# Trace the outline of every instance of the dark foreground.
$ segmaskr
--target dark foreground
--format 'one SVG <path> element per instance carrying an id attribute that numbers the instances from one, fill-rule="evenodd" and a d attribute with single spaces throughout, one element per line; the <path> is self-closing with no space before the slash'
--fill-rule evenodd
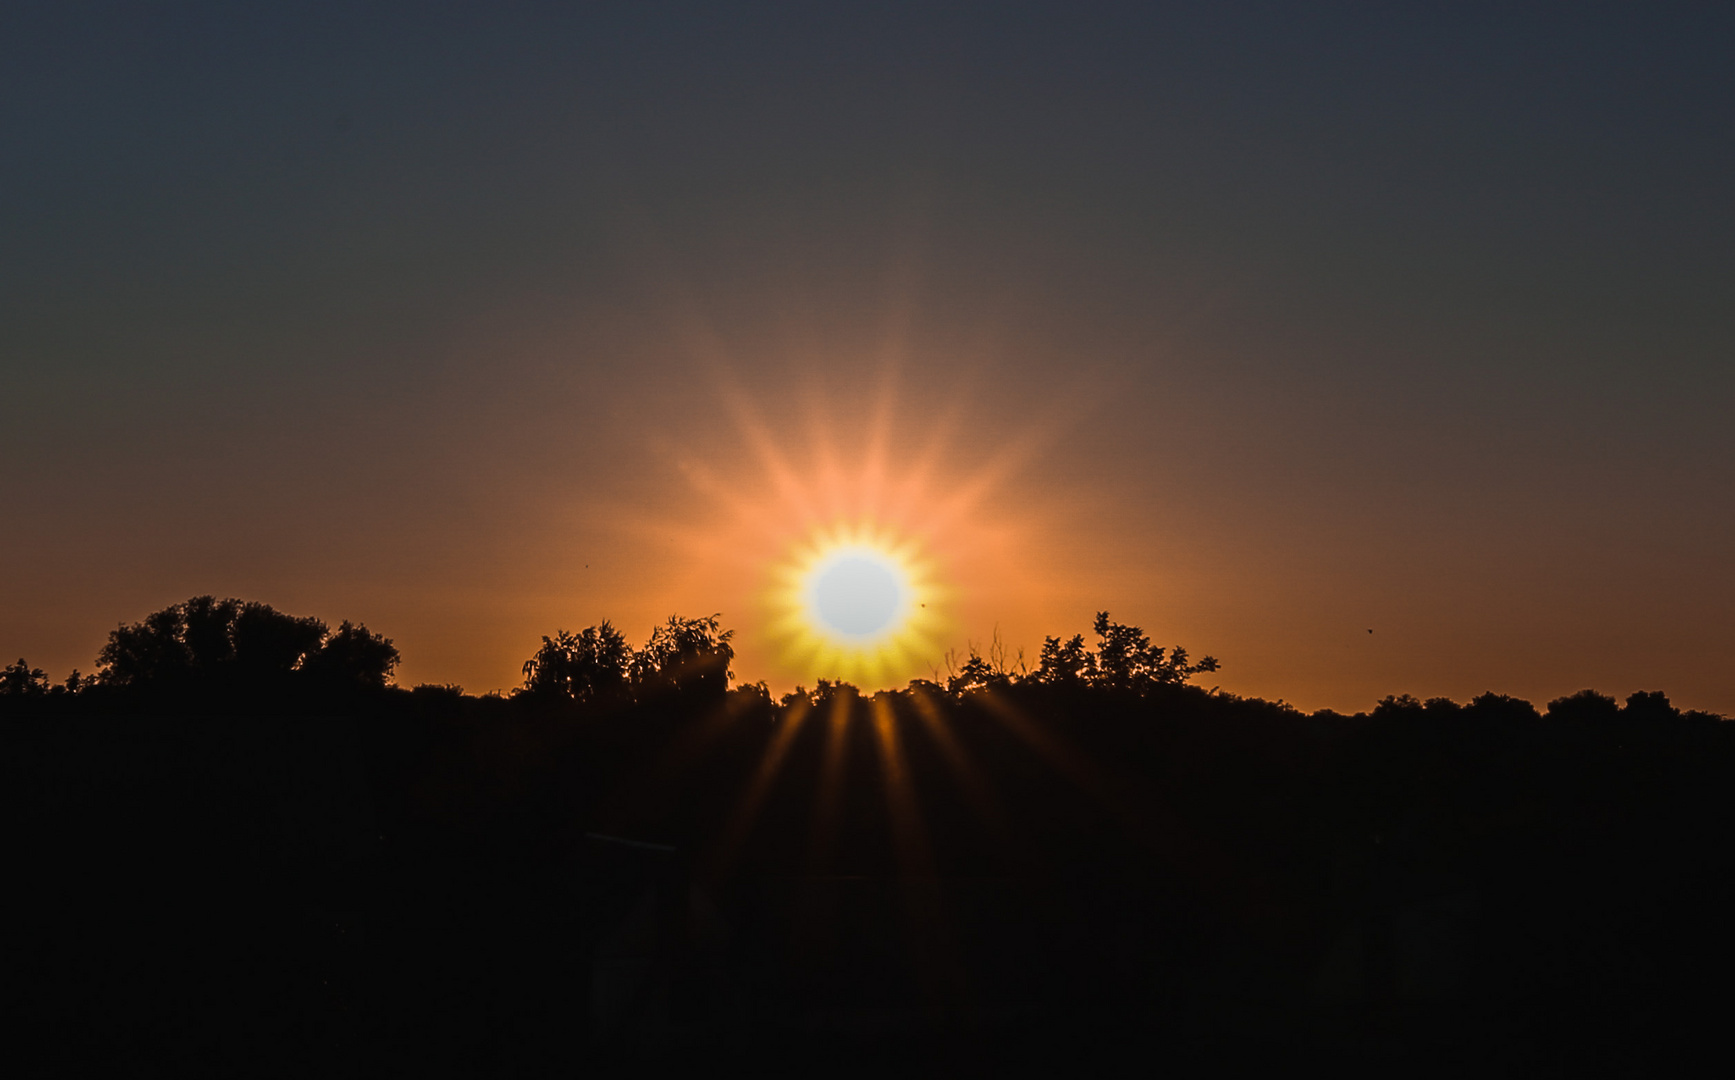
<path id="1" fill-rule="evenodd" d="M 1029 686 L 954 695 L 939 690 L 778 706 L 751 692 L 684 694 L 608 707 L 385 690 L 330 702 L 40 702 L 2 716 L 7 831 L 6 1010 L 15 1038 L 8 1057 L 138 1075 L 516 1075 L 745 1067 L 780 1073 L 972 1072 L 1015 1067 L 1089 1072 L 1324 1067 L 1343 1073 L 1624 1075 L 1713 1062 L 1735 971 L 1735 728 L 1654 700 L 1567 699 L 1547 712 L 1492 695 L 1467 706 L 1389 702 L 1370 716 L 1311 715 L 1174 685 L 1139 694 Z"/>

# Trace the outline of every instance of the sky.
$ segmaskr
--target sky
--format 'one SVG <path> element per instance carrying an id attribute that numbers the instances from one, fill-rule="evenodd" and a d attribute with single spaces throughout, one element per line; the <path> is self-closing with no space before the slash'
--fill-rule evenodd
<path id="1" fill-rule="evenodd" d="M 807 678 L 775 638 L 774 580 L 818 528 L 879 529 L 920 552 L 935 608 L 919 656 L 880 681 L 937 673 L 973 644 L 1033 658 L 1045 635 L 1087 634 L 1097 610 L 1224 664 L 1208 681 L 1226 691 L 1354 712 L 1382 698 L 1666 690 L 1677 705 L 1735 714 L 1735 353 L 1735 10 L 1708 4 L 1125 4 L 368 4 L 8 4 L 0 23 L 0 658 L 88 673 L 109 629 L 199 593 L 235 596 L 384 632 L 403 652 L 398 681 L 510 690 L 543 635 L 611 620 L 637 642 L 667 615 L 720 615 L 736 632 L 736 677 L 782 689 Z"/>

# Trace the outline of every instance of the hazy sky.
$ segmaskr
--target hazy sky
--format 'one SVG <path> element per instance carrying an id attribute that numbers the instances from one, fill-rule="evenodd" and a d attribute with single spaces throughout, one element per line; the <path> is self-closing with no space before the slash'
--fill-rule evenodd
<path id="1" fill-rule="evenodd" d="M 1354 711 L 1382 697 L 1666 689 L 1678 704 L 1735 714 L 1735 198 L 1735 9 L 1710 5 L 967 5 L 842 5 L 8 4 L 0 18 L 0 658 L 88 672 L 109 628 L 200 592 L 260 599 L 293 613 L 362 620 L 404 651 L 399 681 L 511 687 L 542 634 L 611 619 L 637 641 L 664 615 L 721 613 L 739 631 L 738 677 L 790 684 L 762 634 L 764 575 L 818 515 L 881 515 L 922 542 L 947 585 L 947 643 L 1001 639 L 1034 655 L 1043 635 L 1085 632 L 1096 609 L 1224 661 L 1224 689 Z"/>

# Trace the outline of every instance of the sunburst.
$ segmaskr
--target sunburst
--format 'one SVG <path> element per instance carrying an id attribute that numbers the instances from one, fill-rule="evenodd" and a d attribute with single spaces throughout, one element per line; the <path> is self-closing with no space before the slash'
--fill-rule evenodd
<path id="1" fill-rule="evenodd" d="M 823 679 L 847 682 L 866 692 L 891 689 L 938 674 L 972 629 L 1020 632 L 1076 593 L 1077 558 L 1066 564 L 1051 557 L 1078 512 L 1045 513 L 1039 488 L 1011 482 L 1080 416 L 1088 401 L 1076 385 L 1030 405 L 1011 423 L 988 424 L 974 412 L 988 346 L 973 344 L 964 356 L 913 349 L 903 335 L 909 312 L 891 311 L 886 340 L 845 343 L 831 325 L 798 329 L 788 341 L 730 342 L 694 310 L 676 317 L 679 336 L 709 377 L 708 399 L 737 437 L 708 443 L 673 433 L 652 441 L 680 472 L 697 498 L 666 517 L 635 508 L 621 514 L 630 529 L 676 556 L 636 598 L 649 607 L 721 611 L 737 630 L 735 670 L 780 692 Z M 905 387 L 903 372 L 921 370 L 921 386 Z M 748 380 L 744 370 L 778 371 L 782 374 Z M 758 354 L 750 366 L 740 359 L 748 349 Z"/>
<path id="2" fill-rule="evenodd" d="M 944 621 L 941 611 L 949 597 L 935 561 L 917 538 L 883 523 L 866 520 L 819 527 L 797 540 L 773 567 L 763 599 L 767 610 L 766 630 L 780 652 L 783 667 L 812 678 L 831 678 L 873 686 L 891 682 L 930 661 L 940 650 Z"/>

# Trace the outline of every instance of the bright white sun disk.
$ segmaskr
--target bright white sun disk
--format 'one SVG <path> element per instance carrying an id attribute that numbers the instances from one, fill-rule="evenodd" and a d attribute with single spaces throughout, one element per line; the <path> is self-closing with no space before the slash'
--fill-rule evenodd
<path id="1" fill-rule="evenodd" d="M 879 552 L 864 546 L 835 552 L 812 567 L 803 591 L 811 622 L 818 631 L 855 642 L 865 642 L 898 628 L 906 618 L 911 588 L 899 566 Z"/>

